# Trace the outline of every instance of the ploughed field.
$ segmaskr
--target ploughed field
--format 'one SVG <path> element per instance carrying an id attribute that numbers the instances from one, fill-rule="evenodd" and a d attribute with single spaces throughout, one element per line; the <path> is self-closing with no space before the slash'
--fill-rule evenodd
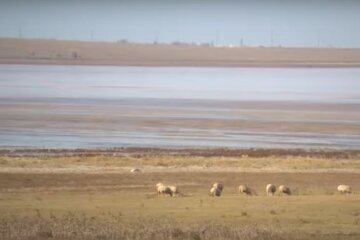
<path id="1" fill-rule="evenodd" d="M 360 193 L 359 154 L 355 152 L 326 152 L 242 151 L 208 151 L 212 156 L 206 156 L 206 151 L 199 150 L 189 151 L 176 150 L 172 151 L 128 149 L 111 152 L 61 152 L 3 151 L 0 160 L 0 239 L 360 239 Z M 291 188 L 293 194 L 289 196 L 266 196 L 265 187 L 267 183 L 285 184 Z M 157 196 L 154 185 L 159 182 L 178 185 L 180 192 L 176 197 Z M 225 185 L 222 197 L 209 197 L 209 189 L 215 181 L 221 182 Z M 257 196 L 246 196 L 239 194 L 237 189 L 240 184 L 246 184 L 255 190 Z M 340 184 L 347 184 L 352 187 L 353 193 L 344 195 L 337 193 L 336 188 Z M 133 166 L 141 169 L 141 173 L 129 173 Z"/>

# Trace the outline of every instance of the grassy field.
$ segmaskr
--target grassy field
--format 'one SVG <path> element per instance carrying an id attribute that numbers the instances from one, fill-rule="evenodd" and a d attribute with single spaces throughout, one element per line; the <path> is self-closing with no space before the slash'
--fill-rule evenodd
<path id="1" fill-rule="evenodd" d="M 302 237 L 316 235 L 318 239 L 325 238 L 334 235 L 339 236 L 343 239 L 357 239 L 360 235 L 359 227 L 360 220 L 359 196 L 354 195 L 348 196 L 333 196 L 321 195 L 313 196 L 269 197 L 262 196 L 252 197 L 246 197 L 233 194 L 227 194 L 219 198 L 211 198 L 205 195 L 199 194 L 191 196 L 174 198 L 166 197 L 155 197 L 152 193 L 144 194 L 129 193 L 125 191 L 104 190 L 98 191 L 63 191 L 33 193 L 7 193 L 1 197 L 1 222 L 16 222 L 19 229 L 2 228 L 2 235 L 13 234 L 22 230 L 23 226 L 35 221 L 40 227 L 44 223 L 47 227 L 47 231 L 59 236 L 65 232 L 54 225 L 68 225 L 72 221 L 84 222 L 78 230 L 76 226 L 68 226 L 71 231 L 82 231 L 85 236 L 87 231 L 91 231 L 86 222 L 94 221 L 102 226 L 107 223 L 112 223 L 105 230 L 97 225 L 91 234 L 95 236 L 96 231 L 110 233 L 112 224 L 117 225 L 131 226 L 137 228 L 137 224 L 145 224 L 147 229 L 151 229 L 153 224 L 164 225 L 171 229 L 179 228 L 182 232 L 197 225 L 196 231 L 210 224 L 216 225 L 233 226 L 257 229 L 265 231 L 267 229 L 275 236 L 282 232 L 286 233 L 291 238 L 297 239 L 298 235 L 290 235 L 295 231 Z M 36 235 L 40 233 L 31 231 L 22 235 Z M 110 238 L 109 234 L 105 239 Z M 229 234 L 234 234 L 230 230 Z"/>
<path id="2" fill-rule="evenodd" d="M 74 155 L 66 157 L 61 155 L 43 154 L 24 156 L 17 154 L 3 154 L 0 159 L 0 239 L 206 239 L 360 239 L 360 184 L 359 163 L 358 154 L 342 155 L 333 159 L 318 155 L 298 156 L 277 154 L 260 157 L 219 154 L 212 156 L 194 155 L 188 156 L 172 156 L 168 154 L 126 154 L 119 155 Z M 154 188 L 157 182 L 179 185 L 181 196 L 171 198 L 157 195 Z M 270 182 L 277 185 L 286 184 L 293 190 L 292 196 L 265 196 L 265 185 Z M 224 182 L 225 187 L 223 196 L 216 198 L 208 196 L 210 187 L 214 181 Z M 255 190 L 257 196 L 242 196 L 237 191 L 238 184 L 246 184 Z M 338 184 L 349 184 L 354 190 L 353 194 L 341 195 L 335 191 Z M 140 167 L 144 172 L 133 174 L 129 172 L 130 167 Z"/>
<path id="3" fill-rule="evenodd" d="M 28 156 L 24 157 L 20 155 L 12 156 L 0 155 L 0 167 L 11 169 L 20 168 L 27 169 L 36 168 L 45 170 L 48 169 L 65 169 L 72 170 L 84 168 L 88 168 L 104 170 L 104 169 L 120 171 L 135 167 L 139 167 L 153 171 L 158 167 L 174 168 L 180 170 L 179 168 L 190 168 L 194 166 L 193 171 L 197 169 L 202 170 L 217 170 L 227 168 L 239 171 L 243 170 L 254 171 L 258 170 L 267 171 L 309 171 L 320 170 L 324 171 L 339 170 L 356 171 L 360 170 L 360 154 L 356 153 L 351 155 L 340 155 L 334 158 L 330 158 L 327 156 L 300 156 L 286 155 L 282 156 L 272 155 L 259 157 L 246 154 L 238 156 L 202 156 L 196 155 L 192 156 L 150 155 L 125 154 L 117 155 L 90 155 L 60 156 L 50 156 L 46 155 L 38 156 Z"/>

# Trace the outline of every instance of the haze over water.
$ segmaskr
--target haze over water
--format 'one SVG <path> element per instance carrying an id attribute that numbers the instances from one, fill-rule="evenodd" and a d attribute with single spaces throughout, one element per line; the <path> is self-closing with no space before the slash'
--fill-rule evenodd
<path id="1" fill-rule="evenodd" d="M 73 148 L 96 147 L 146 146 L 161 147 L 232 147 L 237 148 L 260 147 L 292 148 L 296 147 L 313 148 L 360 148 L 360 69 L 306 69 L 212 68 L 112 67 L 60 66 L 0 65 L 0 147 Z"/>

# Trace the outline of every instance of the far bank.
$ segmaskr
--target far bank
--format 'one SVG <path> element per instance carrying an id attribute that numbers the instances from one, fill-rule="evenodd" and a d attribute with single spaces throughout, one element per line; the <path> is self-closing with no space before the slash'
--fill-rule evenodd
<path id="1" fill-rule="evenodd" d="M 204 45 L 146 44 L 140 44 L 121 42 L 117 43 L 105 42 L 91 42 L 48 40 L 16 39 L 0 38 L 0 64 L 42 64 L 65 65 L 93 65 L 126 66 L 180 66 L 203 67 L 360 67 L 360 49 L 330 48 L 296 48 L 274 47 L 239 47 L 227 46 L 217 47 Z"/>

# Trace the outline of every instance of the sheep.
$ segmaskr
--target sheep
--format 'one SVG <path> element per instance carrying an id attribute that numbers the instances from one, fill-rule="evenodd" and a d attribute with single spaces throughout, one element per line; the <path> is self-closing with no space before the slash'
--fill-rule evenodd
<path id="1" fill-rule="evenodd" d="M 284 185 L 280 185 L 278 189 L 279 193 L 282 194 L 291 195 L 291 192 L 290 188 Z"/>
<path id="2" fill-rule="evenodd" d="M 342 195 L 343 194 L 351 193 L 351 187 L 347 185 L 340 185 L 337 187 L 338 193 L 339 191 Z"/>
<path id="3" fill-rule="evenodd" d="M 129 171 L 132 173 L 137 173 L 141 172 L 141 170 L 137 168 L 134 168 Z"/>
<path id="4" fill-rule="evenodd" d="M 268 184 L 266 187 L 266 192 L 268 196 L 270 195 L 274 195 L 274 194 L 276 191 L 276 186 L 273 184 Z"/>
<path id="5" fill-rule="evenodd" d="M 167 194 L 171 196 L 177 196 L 175 195 L 179 194 L 179 190 L 177 186 L 176 185 L 172 185 L 168 186 L 163 184 L 164 183 L 157 183 L 156 186 L 157 191 L 159 195 L 162 194 Z"/>
<path id="6" fill-rule="evenodd" d="M 174 196 L 178 194 L 179 194 L 179 190 L 177 186 L 173 185 L 171 185 L 167 187 L 171 188 L 170 189 L 172 193 L 172 196 Z"/>
<path id="7" fill-rule="evenodd" d="M 156 189 L 158 194 L 160 195 L 163 191 L 164 187 L 163 189 L 164 185 L 165 184 L 163 184 L 159 182 L 159 183 L 156 184 Z"/>
<path id="8" fill-rule="evenodd" d="M 239 193 L 241 193 L 245 195 L 252 195 L 252 191 L 248 186 L 244 185 L 240 185 L 239 188 Z"/>
<path id="9" fill-rule="evenodd" d="M 156 188 L 158 195 L 163 195 L 167 194 L 171 196 L 173 196 L 173 193 L 171 189 L 169 188 L 171 187 L 165 186 L 165 185 L 161 183 L 157 183 L 156 186 Z"/>
<path id="10" fill-rule="evenodd" d="M 222 192 L 221 190 L 215 187 L 212 187 L 210 190 L 210 196 L 216 197 L 214 196 L 220 197 Z"/>
<path id="11" fill-rule="evenodd" d="M 223 184 L 216 182 L 215 182 L 210 190 L 210 196 L 221 196 L 222 192 L 224 187 L 223 188 Z"/>
<path id="12" fill-rule="evenodd" d="M 164 184 L 160 182 L 155 185 L 156 187 L 157 188 L 161 186 L 164 186 Z"/>
<path id="13" fill-rule="evenodd" d="M 215 182 L 213 185 L 213 187 L 219 189 L 222 193 L 224 186 L 223 188 L 223 184 L 221 183 Z"/>

